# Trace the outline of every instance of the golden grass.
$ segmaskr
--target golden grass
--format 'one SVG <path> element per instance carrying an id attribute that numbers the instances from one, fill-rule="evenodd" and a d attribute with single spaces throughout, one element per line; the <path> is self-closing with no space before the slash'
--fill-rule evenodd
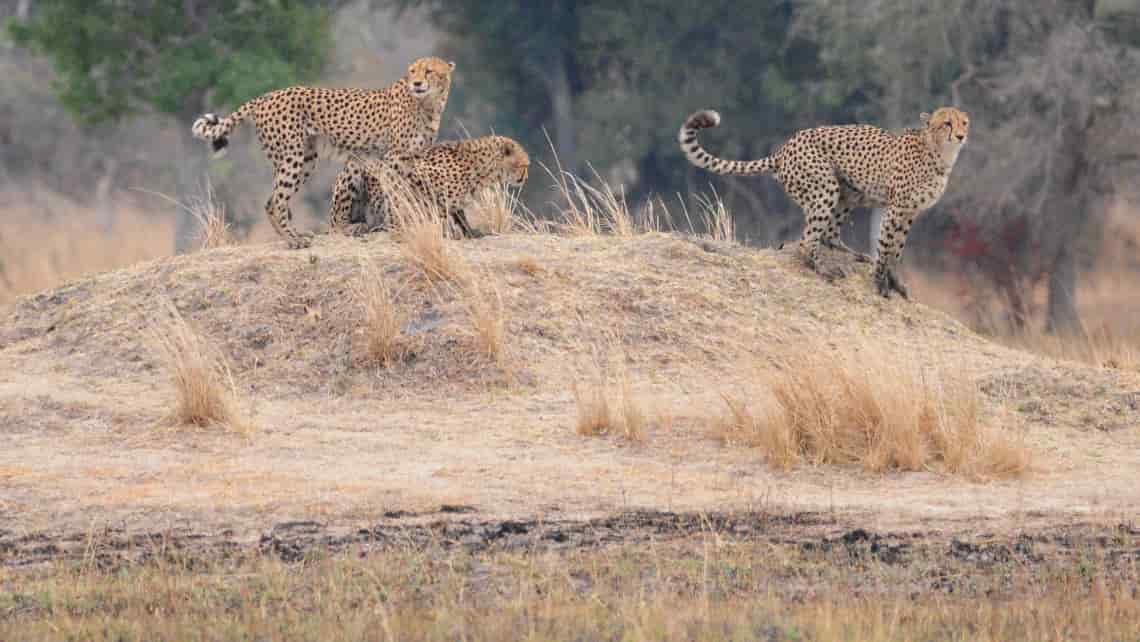
<path id="1" fill-rule="evenodd" d="M 369 359 L 378 363 L 385 368 L 402 361 L 407 352 L 406 338 L 402 330 L 406 317 L 399 307 L 388 285 L 380 268 L 370 260 L 363 266 L 359 280 L 354 289 L 356 297 L 364 310 L 364 323 L 362 329 L 365 341 L 365 351 Z"/>
<path id="2" fill-rule="evenodd" d="M 622 190 L 615 190 L 593 170 L 594 184 L 562 169 L 560 162 L 555 156 L 556 168 L 550 168 L 543 164 L 543 169 L 553 181 L 553 190 L 556 195 L 557 211 L 556 228 L 566 234 L 574 236 L 587 236 L 610 234 L 620 237 L 630 237 L 650 231 L 659 231 L 659 221 L 653 214 L 652 206 L 643 211 L 643 216 L 637 216 L 632 213 Z"/>
<path id="3" fill-rule="evenodd" d="M 463 284 L 470 278 L 470 267 L 455 253 L 449 248 L 445 234 L 446 221 L 434 207 L 399 207 L 392 212 L 392 224 L 393 236 L 397 241 L 403 254 L 424 276 L 430 282 L 442 281 Z"/>
<path id="4" fill-rule="evenodd" d="M 477 221 L 482 223 L 482 228 L 493 234 L 528 233 L 533 234 L 546 232 L 546 223 L 537 218 L 519 199 L 518 193 L 503 186 L 493 186 L 477 193 L 470 212 L 471 223 L 475 226 Z"/>
<path id="5" fill-rule="evenodd" d="M 742 394 L 723 394 L 727 412 L 713 421 L 713 433 L 724 442 L 757 448 L 771 464 L 786 471 L 801 464 L 857 465 L 871 472 L 932 470 L 977 479 L 1018 477 L 1030 471 L 1031 456 L 1016 430 L 988 425 L 981 416 L 980 400 L 972 382 L 962 379 L 945 367 L 924 367 L 901 356 L 888 346 L 872 342 L 837 354 L 820 345 L 807 347 L 803 352 L 778 357 L 773 367 L 758 370 L 749 389 Z"/>
<path id="6" fill-rule="evenodd" d="M 1114 563 L 1100 550 L 1066 557 L 1045 553 L 992 564 L 966 561 L 948 553 L 946 543 L 911 543 L 899 564 L 879 561 L 866 545 L 854 551 L 836 540 L 827 548 L 790 542 L 736 540 L 731 533 L 712 533 L 683 542 L 659 541 L 544 553 L 478 552 L 407 545 L 362 555 L 314 553 L 303 562 L 291 564 L 267 557 L 216 560 L 184 559 L 175 547 L 154 562 L 107 569 L 95 561 L 30 570 L 0 568 L 0 639 L 11 640 L 344 640 L 622 640 L 673 639 L 700 642 L 719 640 L 1006 640 L 1010 641 L 1133 640 L 1140 638 L 1140 602 L 1134 587 L 1139 578 L 1134 564 Z"/>
<path id="7" fill-rule="evenodd" d="M 215 427 L 247 435 L 253 431 L 253 423 L 239 411 L 237 404 L 238 394 L 237 385 L 223 355 L 191 327 L 170 300 L 162 299 L 160 305 L 160 311 L 152 320 L 147 332 L 148 341 L 160 365 L 170 375 L 175 395 L 175 403 L 170 415 L 171 420 L 182 426 Z"/>
<path id="8" fill-rule="evenodd" d="M 504 366 L 506 361 L 507 323 L 505 308 L 501 293 L 490 272 L 484 272 L 470 280 L 462 295 L 464 304 L 474 337 L 476 353 L 497 365 Z"/>
<path id="9" fill-rule="evenodd" d="M 198 233 L 199 249 L 205 250 L 225 246 L 231 244 L 230 226 L 226 218 L 224 205 L 218 201 L 208 178 L 203 184 L 199 193 L 189 196 L 185 203 L 168 195 L 148 190 L 138 190 L 158 197 L 190 215 L 198 223 Z"/>
<path id="10" fill-rule="evenodd" d="M 702 194 L 697 196 L 697 201 L 700 208 L 700 217 L 706 233 L 712 240 L 721 242 L 736 243 L 736 233 L 734 221 L 720 197 L 714 192 L 712 196 Z"/>
<path id="11" fill-rule="evenodd" d="M 998 336 L 999 341 L 1009 346 L 1030 352 L 1060 359 L 1075 361 L 1100 367 L 1140 371 L 1140 336 L 1120 336 L 1106 327 L 1097 330 L 1087 331 L 1077 335 L 1063 336 L 1032 330 Z"/>
<path id="12" fill-rule="evenodd" d="M 574 381 L 571 386 L 576 406 L 575 430 L 578 435 L 591 437 L 615 435 L 634 443 L 644 442 L 646 437 L 647 413 L 641 401 L 633 391 L 628 372 L 617 351 L 612 348 L 605 353 L 595 350 L 590 363 L 586 368 L 587 374 L 582 379 Z"/>
<path id="13" fill-rule="evenodd" d="M 84 206 L 45 189 L 30 189 L 22 191 L 0 191 L 0 305 L 20 296 L 49 289 L 86 274 L 106 271 L 173 253 L 173 217 L 152 214 L 125 201 L 115 201 L 109 205 L 114 215 L 113 225 L 105 231 L 98 226 L 97 208 Z"/>
<path id="14" fill-rule="evenodd" d="M 1009 319 L 1004 306 L 997 296 L 986 297 L 973 291 L 969 285 L 947 276 L 915 273 L 908 277 L 913 286 L 915 298 L 955 317 L 980 334 L 1009 347 L 1049 357 L 1101 367 L 1136 371 L 1140 369 L 1140 327 L 1133 297 L 1140 275 L 1128 268 L 1107 266 L 1083 276 L 1077 297 L 1082 326 L 1078 332 L 1066 334 L 1049 334 L 1042 330 L 1047 293 L 1044 285 L 1024 294 L 1031 317 L 1020 329 Z"/>

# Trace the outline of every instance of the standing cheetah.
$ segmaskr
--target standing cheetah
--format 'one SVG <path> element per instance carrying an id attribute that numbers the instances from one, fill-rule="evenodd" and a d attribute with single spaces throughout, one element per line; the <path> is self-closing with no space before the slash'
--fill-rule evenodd
<path id="1" fill-rule="evenodd" d="M 465 211 L 478 190 L 495 185 L 509 185 L 520 187 L 526 182 L 530 161 L 527 152 L 516 140 L 497 135 L 440 143 L 416 154 L 390 155 L 381 160 L 350 159 L 335 181 L 330 212 L 330 227 L 349 235 L 360 235 L 376 228 L 379 221 L 390 219 L 394 189 L 397 202 L 404 197 L 410 197 L 417 202 L 427 199 L 434 200 L 442 215 L 450 216 L 465 237 L 472 238 L 480 235 L 468 222 Z M 364 216 L 355 215 L 362 207 L 365 212 Z"/>
<path id="2" fill-rule="evenodd" d="M 719 126 L 721 116 L 712 110 L 699 111 L 687 117 L 679 132 L 679 144 L 691 163 L 719 174 L 734 175 L 774 174 L 790 197 L 806 213 L 802 247 L 806 265 L 817 271 L 820 244 L 857 255 L 858 260 L 869 261 L 869 257 L 854 252 L 840 241 L 840 228 L 855 206 L 884 207 L 879 240 L 879 256 L 872 276 L 879 293 L 888 298 L 892 289 L 907 299 L 907 290 L 896 272 L 908 232 L 916 216 L 936 203 L 945 190 L 951 172 L 968 135 L 969 119 L 965 112 L 953 107 L 941 107 L 932 114 L 922 114 L 923 127 L 894 133 L 869 125 L 826 126 L 798 131 L 769 157 L 750 161 L 733 161 L 717 158 L 703 149 L 697 140 L 698 130 Z"/>
<path id="3" fill-rule="evenodd" d="M 316 138 L 323 137 L 338 151 L 378 155 L 422 150 L 435 142 L 448 97 L 454 64 L 435 57 L 427 57 L 413 61 L 403 78 L 383 89 L 325 88 L 298 86 L 272 91 L 252 99 L 225 118 L 206 113 L 191 126 L 194 137 L 211 142 L 214 152 L 221 152 L 228 145 L 228 135 L 235 126 L 248 118 L 252 118 L 261 144 L 275 171 L 273 191 L 266 205 L 266 211 L 271 224 L 293 250 L 311 245 L 311 233 L 297 233 L 293 226 L 289 200 L 310 177 L 317 159 Z"/>

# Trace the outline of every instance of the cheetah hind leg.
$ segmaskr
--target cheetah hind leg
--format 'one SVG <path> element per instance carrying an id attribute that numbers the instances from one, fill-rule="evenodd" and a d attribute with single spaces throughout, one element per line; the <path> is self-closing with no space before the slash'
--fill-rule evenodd
<path id="1" fill-rule="evenodd" d="M 267 214 L 271 223 L 280 236 L 284 236 L 288 249 L 303 249 L 311 246 L 313 236 L 310 232 L 300 233 L 292 225 L 292 215 L 289 205 L 292 195 L 298 191 L 299 187 L 298 181 L 299 175 L 277 169 L 274 184 L 274 190 L 267 205 Z"/>
<path id="2" fill-rule="evenodd" d="M 861 200 L 858 193 L 849 188 L 841 188 L 840 198 L 831 217 L 826 235 L 822 243 L 827 247 L 853 256 L 856 262 L 869 263 L 873 260 L 869 255 L 856 251 L 845 244 L 841 237 L 841 230 L 853 209 L 859 205 Z"/>
<path id="3" fill-rule="evenodd" d="M 814 209 L 810 210 L 805 209 L 806 219 L 803 237 L 798 250 L 805 266 L 829 281 L 845 278 L 848 274 L 841 266 L 831 265 L 826 267 L 821 263 L 819 250 L 821 246 L 826 245 L 824 234 L 826 226 L 830 217 L 828 212 Z"/>

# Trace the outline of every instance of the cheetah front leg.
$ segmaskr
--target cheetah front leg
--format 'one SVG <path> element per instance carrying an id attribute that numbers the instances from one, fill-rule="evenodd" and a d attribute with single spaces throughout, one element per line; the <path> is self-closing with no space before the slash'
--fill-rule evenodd
<path id="1" fill-rule="evenodd" d="M 913 210 L 900 210 L 893 207 L 884 208 L 880 229 L 879 242 L 879 255 L 873 274 L 873 281 L 879 293 L 888 298 L 892 289 L 905 299 L 909 299 L 908 290 L 897 274 L 909 230 L 917 213 Z"/>
<path id="2" fill-rule="evenodd" d="M 475 229 L 469 223 L 465 214 L 465 210 L 461 207 L 451 207 L 449 213 L 452 219 L 460 229 L 462 235 L 466 238 L 480 238 L 486 235 Z"/>

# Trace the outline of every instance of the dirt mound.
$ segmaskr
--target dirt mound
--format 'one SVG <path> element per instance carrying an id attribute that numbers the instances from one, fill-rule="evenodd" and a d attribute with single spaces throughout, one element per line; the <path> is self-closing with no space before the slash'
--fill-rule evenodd
<path id="1" fill-rule="evenodd" d="M 310 251 L 292 252 L 273 245 L 221 249 L 167 259 L 93 277 L 19 301 L 6 314 L 0 345 L 8 352 L 57 361 L 66 372 L 82 377 L 153 378 L 156 364 L 142 337 L 162 298 L 168 298 L 201 333 L 224 350 L 242 381 L 271 395 L 342 394 L 368 395 L 437 394 L 451 386 L 482 385 L 500 374 L 473 354 L 464 297 L 453 285 L 425 280 L 392 241 L 381 235 L 366 242 L 323 236 Z M 505 236 L 449 246 L 469 264 L 479 282 L 493 285 L 503 299 L 511 361 L 523 382 L 566 382 L 568 361 L 599 341 L 619 345 L 634 365 L 649 369 L 716 367 L 744 351 L 758 356 L 802 336 L 825 334 L 837 343 L 859 335 L 893 336 L 900 351 L 926 345 L 938 350 L 952 348 L 959 357 L 975 353 L 974 362 L 1025 361 L 1020 355 L 991 346 L 948 317 L 920 305 L 880 299 L 872 294 L 865 267 L 848 264 L 853 276 L 839 283 L 826 283 L 798 266 L 791 252 L 758 251 L 656 233 L 632 239 L 605 237 L 560 238 L 536 235 Z M 415 340 L 415 348 L 402 365 L 380 373 L 366 362 L 362 342 L 363 310 L 351 287 L 371 260 L 396 292 L 396 304 L 408 312 L 404 332 Z"/>
<path id="2" fill-rule="evenodd" d="M 1136 374 L 1048 360 L 992 344 L 941 313 L 917 303 L 875 295 L 866 267 L 837 254 L 825 257 L 848 275 L 828 282 L 802 267 L 793 250 L 761 250 L 654 232 L 633 237 L 520 234 L 446 243 L 480 290 L 426 278 L 393 240 L 382 234 L 363 241 L 323 235 L 309 251 L 288 251 L 279 243 L 224 248 L 145 263 L 20 300 L 0 311 L 0 420 L 12 442 L 0 455 L 0 519 L 26 528 L 88 528 L 93 515 L 122 524 L 167 519 L 193 531 L 210 527 L 249 532 L 275 522 L 319 518 L 339 524 L 443 504 L 471 505 L 489 519 L 603 515 L 616 509 L 704 510 L 778 503 L 796 510 L 847 509 L 881 526 L 986 514 L 1004 523 L 1020 511 L 1097 513 L 1133 505 L 1140 381 Z M 879 476 L 845 468 L 804 467 L 790 473 L 774 470 L 748 448 L 727 448 L 710 436 L 707 418 L 723 409 L 722 394 L 775 354 L 858 349 L 870 338 L 902 358 L 965 375 L 978 384 L 984 412 L 1022 426 L 1040 464 L 1030 479 L 980 486 L 926 472 Z M 169 378 L 143 337 L 167 298 L 197 331 L 224 354 L 259 428 L 252 437 L 170 429 L 161 424 L 172 399 Z M 593 361 L 611 357 L 620 363 L 651 421 L 643 444 L 576 435 L 574 386 L 588 375 Z M 358 285 L 367 263 L 382 275 L 402 313 L 408 355 L 386 369 L 367 358 Z M 504 351 L 501 360 L 480 353 L 470 313 L 474 298 L 501 300 Z"/>

